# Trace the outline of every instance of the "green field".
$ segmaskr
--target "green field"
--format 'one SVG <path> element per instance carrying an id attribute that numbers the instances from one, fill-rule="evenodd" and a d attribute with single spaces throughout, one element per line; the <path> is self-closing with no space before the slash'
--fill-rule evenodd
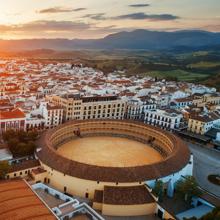
<path id="1" fill-rule="evenodd" d="M 200 81 L 200 80 L 204 79 L 210 75 L 206 74 L 201 74 L 189 72 L 183 70 L 177 69 L 178 70 L 164 71 L 153 71 L 145 74 L 154 77 L 162 78 L 173 79 L 171 78 L 175 79 L 175 78 L 179 81 L 194 82 L 198 80 Z"/>
<path id="2" fill-rule="evenodd" d="M 201 62 L 190 64 L 189 63 L 188 67 L 193 68 L 205 68 L 205 69 L 214 67 L 218 67 L 219 66 L 220 68 L 220 62 L 209 62 L 201 61 Z"/>

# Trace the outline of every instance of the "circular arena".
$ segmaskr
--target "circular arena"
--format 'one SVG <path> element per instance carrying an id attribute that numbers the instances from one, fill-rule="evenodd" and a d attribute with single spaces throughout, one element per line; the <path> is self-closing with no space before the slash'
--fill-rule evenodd
<path id="1" fill-rule="evenodd" d="M 67 158 L 71 160 L 80 162 L 86 164 L 90 165 L 94 165 L 104 167 L 128 167 L 141 166 L 154 163 L 163 160 L 163 156 L 156 150 L 148 145 L 134 140 L 122 137 L 96 136 L 89 137 L 77 138 L 62 145 L 57 149 L 58 154 Z"/>
<path id="2" fill-rule="evenodd" d="M 71 121 L 45 133 L 38 142 L 38 146 L 41 146 L 41 150 L 37 154 L 42 163 L 54 169 L 66 174 L 80 178 L 89 180 L 111 182 L 135 182 L 144 181 L 152 179 L 157 179 L 161 177 L 166 176 L 179 170 L 188 163 L 190 154 L 188 149 L 185 144 L 177 137 L 169 133 L 155 127 L 140 123 L 128 121 L 110 120 L 85 120 L 83 121 Z"/>
<path id="3" fill-rule="evenodd" d="M 92 199 L 94 203 L 96 200 L 103 201 L 101 198 L 106 191 L 105 199 L 117 189 L 117 195 L 128 187 L 135 187 L 143 186 L 147 181 L 155 180 L 175 174 L 187 166 L 190 159 L 190 153 L 188 148 L 182 140 L 172 134 L 158 128 L 138 122 L 122 120 L 92 120 L 70 121 L 52 130 L 45 132 L 38 141 L 38 148 L 36 154 L 47 173 L 43 181 L 66 193 Z M 109 199 L 110 203 L 117 203 L 120 199 Z M 139 188 L 133 190 L 138 193 Z M 121 201 L 122 205 L 127 202 Z M 140 192 L 140 197 L 144 193 Z M 129 188 L 128 192 L 133 191 Z"/>

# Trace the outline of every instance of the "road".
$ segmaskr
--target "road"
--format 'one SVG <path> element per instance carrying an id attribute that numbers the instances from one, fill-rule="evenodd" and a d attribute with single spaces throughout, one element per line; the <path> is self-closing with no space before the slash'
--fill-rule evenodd
<path id="1" fill-rule="evenodd" d="M 220 197 L 220 186 L 215 185 L 209 182 L 207 178 L 209 174 L 219 174 L 220 176 L 220 152 L 210 149 L 205 148 L 200 146 L 189 143 L 188 144 L 190 149 L 194 156 L 194 163 L 193 174 L 201 187 L 206 190 L 214 194 L 219 197 Z"/>

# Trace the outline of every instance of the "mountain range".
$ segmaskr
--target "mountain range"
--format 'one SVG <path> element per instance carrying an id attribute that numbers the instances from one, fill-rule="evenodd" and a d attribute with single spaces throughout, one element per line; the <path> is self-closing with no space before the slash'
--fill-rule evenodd
<path id="1" fill-rule="evenodd" d="M 163 50 L 179 48 L 190 48 L 195 49 L 205 47 L 215 47 L 220 45 L 220 33 L 209 32 L 205 31 L 193 30 L 178 31 L 172 32 L 155 31 L 143 30 L 135 30 L 131 32 L 121 32 L 109 35 L 103 38 L 99 39 L 90 39 L 86 40 L 82 39 L 34 39 L 12 40 L 0 40 L 0 51 L 8 51 L 31 50 L 42 49 L 65 50 L 91 49 L 102 50 L 120 49 L 137 50 Z"/>

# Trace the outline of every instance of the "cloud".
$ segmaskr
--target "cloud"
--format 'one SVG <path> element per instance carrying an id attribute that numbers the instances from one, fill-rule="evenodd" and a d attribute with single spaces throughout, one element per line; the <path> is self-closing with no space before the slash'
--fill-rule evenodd
<path id="1" fill-rule="evenodd" d="M 180 18 L 180 17 L 170 14 L 146 14 L 142 12 L 138 12 L 140 13 L 134 13 L 122 15 L 112 17 L 108 17 L 104 15 L 106 14 L 104 13 L 88 14 L 82 17 L 83 18 L 89 18 L 95 20 L 101 21 L 102 20 L 123 20 L 127 19 L 134 20 L 143 20 L 160 21 L 175 20 Z"/>
<path id="2" fill-rule="evenodd" d="M 132 4 L 128 6 L 130 7 L 137 8 L 141 8 L 150 6 L 150 4 Z"/>
<path id="3" fill-rule="evenodd" d="M 73 9 L 73 11 L 83 11 L 87 9 L 85 8 L 75 8 L 77 9 Z"/>
<path id="4" fill-rule="evenodd" d="M 85 8 L 75 8 L 77 9 L 69 8 L 61 7 L 57 6 L 59 7 L 54 7 L 43 9 L 39 11 L 36 12 L 39 13 L 43 14 L 56 13 L 67 13 L 77 11 L 82 11 L 87 9 Z"/>
<path id="5" fill-rule="evenodd" d="M 14 38 L 17 39 L 48 38 L 64 38 L 73 39 L 77 38 L 82 39 L 93 39 L 105 37 L 107 35 L 118 32 L 126 30 L 133 30 L 130 28 L 118 28 L 117 26 L 113 25 L 102 26 L 98 26 L 94 23 L 88 23 L 68 21 L 58 21 L 52 20 L 48 21 L 44 20 L 39 20 L 35 21 L 22 24 L 16 25 L 0 25 L 0 31 L 4 39 L 10 39 Z"/>
<path id="6" fill-rule="evenodd" d="M 90 18 L 94 20 L 106 20 L 107 18 L 106 16 L 105 18 L 105 13 L 97 13 L 95 14 L 88 14 L 83 16 L 82 18 Z"/>
<path id="7" fill-rule="evenodd" d="M 145 20 L 160 21 L 175 20 L 180 18 L 180 17 L 170 14 L 146 14 L 142 12 L 138 12 L 140 13 L 135 13 L 123 15 L 118 16 L 114 17 L 111 18 L 113 19 L 120 20 L 121 18 L 121 20 L 125 19 L 140 20 Z"/>
<path id="8" fill-rule="evenodd" d="M 81 22 L 65 21 L 45 20 L 37 20 L 39 21 L 35 21 L 18 25 L 6 26 L 8 25 L 0 25 L 0 31 L 3 32 L 33 32 L 44 31 L 48 32 L 55 31 L 66 31 L 66 32 L 74 30 L 86 30 L 90 28 L 91 27 L 90 24 L 85 23 Z"/>
<path id="9" fill-rule="evenodd" d="M 104 35 L 116 32 L 123 30 L 120 28 L 118 28 L 114 25 L 112 25 L 101 27 L 96 26 L 96 24 L 90 24 L 82 22 L 65 21 L 47 20 L 36 20 L 38 21 L 34 21 L 22 24 L 16 25 L 0 25 L 0 32 L 3 34 L 9 34 L 14 33 L 12 34 L 17 35 L 38 36 L 38 34 L 41 36 L 45 36 L 45 34 L 48 36 L 52 36 L 53 38 L 59 36 L 75 36 L 75 34 L 84 33 L 82 32 L 89 34 L 86 36 L 98 34 Z"/>

